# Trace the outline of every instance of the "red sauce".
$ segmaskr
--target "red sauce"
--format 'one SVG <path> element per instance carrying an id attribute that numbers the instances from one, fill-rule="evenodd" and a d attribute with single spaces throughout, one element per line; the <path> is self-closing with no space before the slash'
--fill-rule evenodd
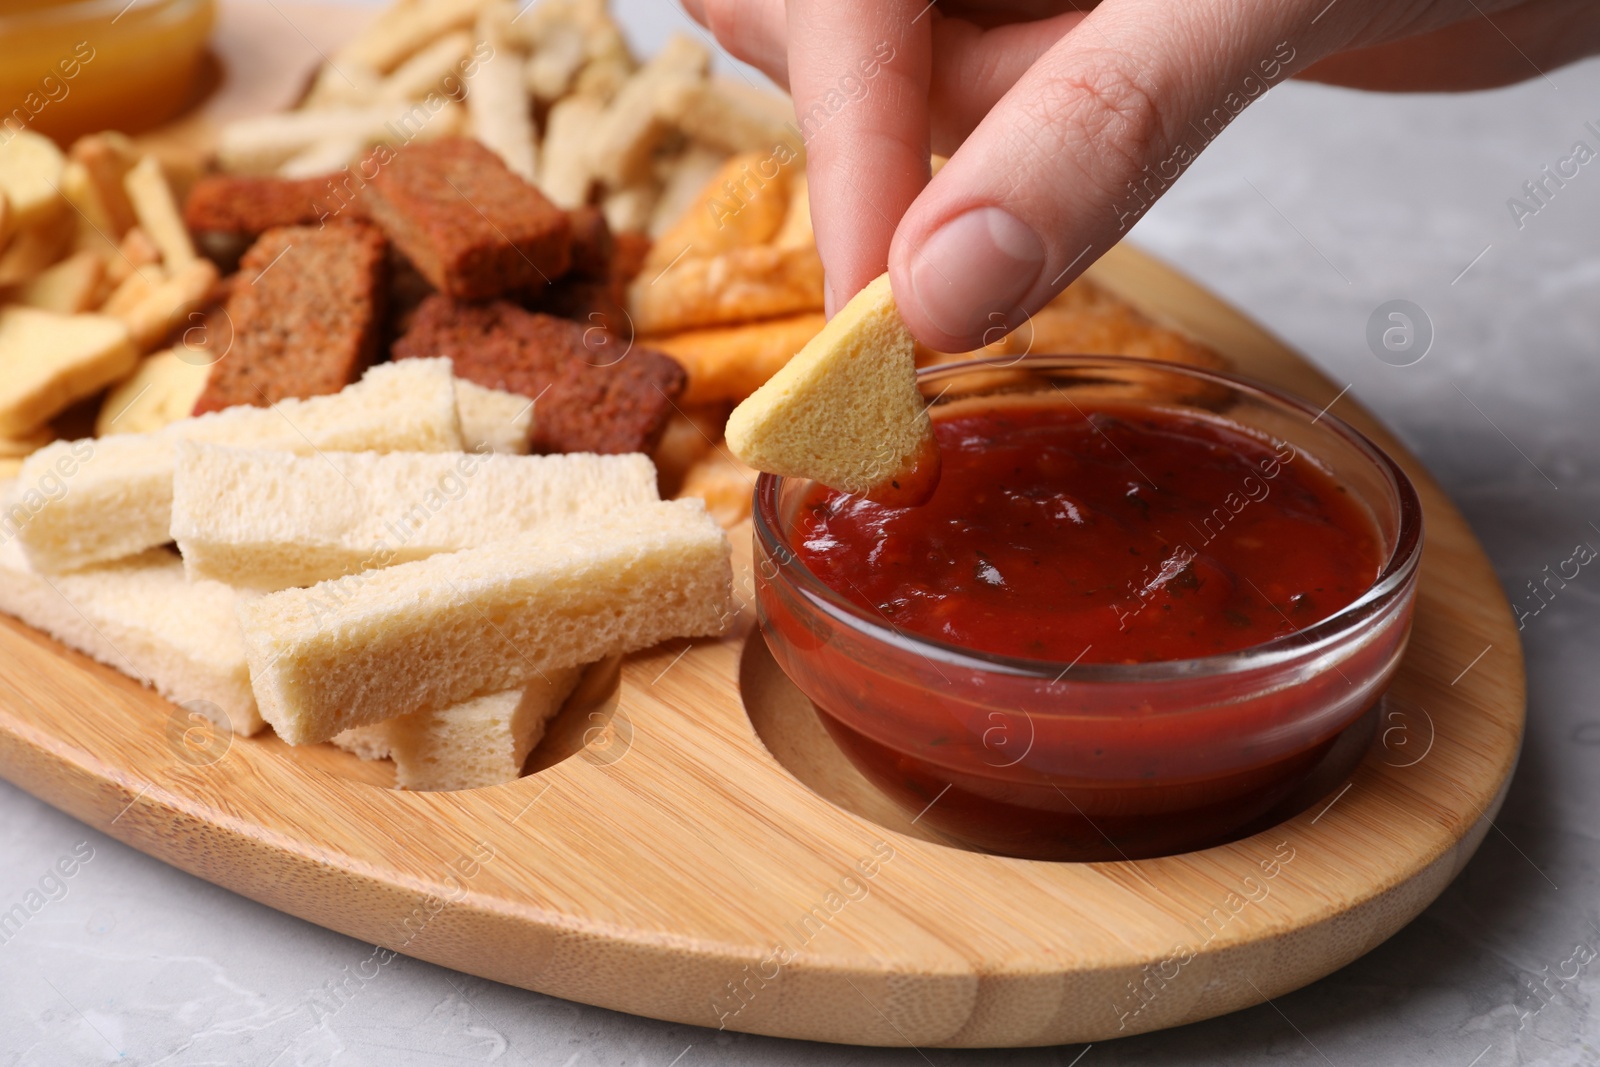
<path id="1" fill-rule="evenodd" d="M 1042 661 L 1050 670 L 1011 672 L 942 662 L 834 621 L 791 587 L 787 555 L 758 558 L 758 601 L 769 646 L 786 672 L 817 706 L 824 726 L 863 773 L 926 825 L 984 849 L 1042 859 L 1094 860 L 1161 855 L 1216 844 L 1311 801 L 1359 760 L 1374 704 L 1392 675 L 1409 630 L 1410 603 L 1370 616 L 1331 646 L 1229 671 L 1172 674 L 1160 680 L 1074 679 L 1054 665 L 1171 661 L 1241 650 L 1317 623 L 1364 595 L 1379 573 L 1384 550 L 1376 521 L 1314 459 L 1217 416 L 1116 403 L 1085 414 L 1069 404 L 995 406 L 935 420 L 943 474 L 928 504 L 901 508 L 816 488 L 803 495 L 787 519 L 785 542 L 820 581 L 894 628 L 970 649 Z"/>
<path id="2" fill-rule="evenodd" d="M 988 653 L 1065 663 L 1135 663 L 1194 658 L 1236 651 L 1294 632 L 1337 612 L 1369 589 L 1380 568 L 1381 548 L 1372 520 L 1327 473 L 1286 444 L 1274 445 L 1226 421 L 1149 407 L 1105 407 L 1083 415 L 1053 407 L 1006 407 L 939 420 L 935 426 L 943 469 L 937 490 L 925 506 L 901 509 L 817 486 L 802 504 L 793 537 L 800 559 L 822 582 L 905 631 Z"/>

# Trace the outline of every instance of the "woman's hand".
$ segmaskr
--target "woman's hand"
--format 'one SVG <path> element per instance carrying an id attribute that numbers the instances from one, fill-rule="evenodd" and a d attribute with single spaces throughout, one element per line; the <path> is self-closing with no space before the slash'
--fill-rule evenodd
<path id="1" fill-rule="evenodd" d="M 814 226 L 827 274 L 830 313 L 887 268 L 902 315 L 920 341 L 942 351 L 965 351 L 996 339 L 1038 309 L 1119 238 L 1246 105 L 1291 75 L 1387 91 L 1485 88 L 1531 78 L 1600 49 L 1600 8 L 1591 0 L 1110 0 L 1091 5 L 1034 0 L 938 0 L 684 0 L 689 10 L 734 54 L 790 87 L 806 145 Z M 930 182 L 929 153 L 951 157 Z"/>

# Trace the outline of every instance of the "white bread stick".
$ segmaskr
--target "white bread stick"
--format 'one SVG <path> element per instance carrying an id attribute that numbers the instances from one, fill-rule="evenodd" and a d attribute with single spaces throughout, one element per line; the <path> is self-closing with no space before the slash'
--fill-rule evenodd
<path id="1" fill-rule="evenodd" d="M 461 424 L 464 450 L 471 452 L 487 450 L 499 453 L 524 455 L 529 452 L 534 424 L 534 404 L 526 397 L 500 390 L 486 388 L 468 380 L 458 378 L 456 382 L 457 404 Z"/>
<path id="2" fill-rule="evenodd" d="M 655 466 L 643 454 L 512 456 L 483 453 L 323 453 L 313 455 L 180 443 L 174 482 L 172 533 L 192 578 L 208 578 L 265 593 L 304 585 L 517 537 L 548 524 L 601 515 L 658 500 Z"/>
<path id="3" fill-rule="evenodd" d="M 400 710 L 432 712 L 487 694 L 518 688 L 552 672 L 652 646 L 669 638 L 720 634 L 729 618 L 732 579 L 729 541 L 698 500 L 654 503 L 603 518 L 551 524 L 517 539 L 339 579 L 306 589 L 287 590 L 239 605 L 255 692 L 265 718 L 288 744 L 325 741 L 345 729 L 393 718 Z"/>
<path id="4" fill-rule="evenodd" d="M 187 582 L 180 559 L 166 549 L 154 549 L 126 560 L 48 579 L 31 570 L 12 539 L 0 546 L 0 610 L 113 668 L 148 683 L 164 696 L 218 721 L 236 733 L 248 736 L 264 728 L 250 687 L 242 640 L 234 609 L 239 594 L 215 582 Z M 0 516 L 0 537 L 9 537 L 10 514 L 15 503 Z"/>
<path id="5" fill-rule="evenodd" d="M 460 790 L 504 783 L 519 778 L 528 756 L 583 675 L 583 668 L 569 668 L 551 672 L 522 689 L 477 698 L 441 711 L 410 713 L 382 722 L 341 732 L 332 742 L 366 759 L 389 758 L 394 760 L 397 786 L 414 790 Z"/>
<path id="6" fill-rule="evenodd" d="M 449 361 L 440 359 L 381 364 L 369 370 L 362 380 L 333 395 L 281 402 L 270 408 L 238 407 L 177 422 L 157 431 L 76 442 L 56 442 L 26 459 L 18 480 L 25 492 L 52 478 L 66 482 L 67 492 L 29 513 L 17 536 L 32 566 L 47 573 L 70 570 L 131 555 L 170 541 L 172 484 L 178 442 L 188 440 L 311 453 L 321 450 L 458 451 L 461 444 Z"/>

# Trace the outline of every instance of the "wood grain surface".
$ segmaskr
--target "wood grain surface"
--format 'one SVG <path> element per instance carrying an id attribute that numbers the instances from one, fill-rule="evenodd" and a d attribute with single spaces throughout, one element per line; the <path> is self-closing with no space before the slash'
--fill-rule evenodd
<path id="1" fill-rule="evenodd" d="M 783 1036 L 880 1045 L 987 1046 L 1089 1041 L 1183 1023 L 1244 1007 L 1310 982 L 1369 950 L 1421 911 L 1459 871 L 1489 827 L 1516 760 L 1524 714 L 1522 662 L 1512 618 L 1488 563 L 1461 517 L 1399 444 L 1346 399 L 1335 408 L 1406 465 L 1423 499 L 1428 530 L 1412 641 L 1391 693 L 1432 724 L 1403 756 L 1377 745 L 1330 808 L 1317 804 L 1271 831 L 1201 853 L 1128 863 L 1050 864 L 975 854 L 925 839 L 841 761 L 805 772 L 822 791 L 857 791 L 849 807 L 826 800 L 781 764 L 760 740 L 743 700 L 769 720 L 794 693 L 763 664 L 747 607 L 729 638 L 661 646 L 603 673 L 565 713 L 535 766 L 572 753 L 514 784 L 459 793 L 411 794 L 386 789 L 382 771 L 326 747 L 296 751 L 276 742 L 199 736 L 185 711 L 14 622 L 0 624 L 0 774 L 92 826 L 178 867 L 263 903 L 377 945 L 513 985 L 657 1018 Z M 1243 372 L 1324 404 L 1339 390 L 1278 342 L 1174 272 L 1133 251 L 1120 248 L 1094 269 L 1102 284 L 1225 352 Z M 1240 907 L 1248 876 L 1270 892 Z M 734 538 L 747 569 L 748 532 Z"/>
<path id="2" fill-rule="evenodd" d="M 734 535 L 746 605 L 728 638 L 668 644 L 594 673 L 534 758 L 534 773 L 510 785 L 456 793 L 397 793 L 384 770 L 324 746 L 295 751 L 276 741 L 208 735 L 180 708 L 11 620 L 0 621 L 0 776 L 135 848 L 249 898 L 376 945 L 512 985 L 656 1018 L 765 1034 L 872 1045 L 997 1046 L 1089 1041 L 1165 1027 L 1240 1009 L 1313 981 L 1374 947 L 1427 907 L 1473 853 L 1497 811 L 1517 758 L 1524 718 L 1523 662 L 1512 617 L 1484 553 L 1443 493 L 1394 439 L 1346 398 L 1332 410 L 1374 438 L 1406 467 L 1423 499 L 1427 529 L 1414 634 L 1391 694 L 1429 724 L 1402 754 L 1377 744 L 1342 792 L 1258 836 L 1194 854 L 1126 863 L 1050 864 L 977 854 L 932 841 L 812 736 L 794 691 L 764 656 L 748 604 L 749 529 Z M 1094 279 L 1154 316 L 1225 352 L 1239 371 L 1323 405 L 1340 390 L 1281 343 L 1180 275 L 1131 249 L 1116 249 L 1091 271 Z M 1270 891 L 1243 903 L 1246 877 Z"/>

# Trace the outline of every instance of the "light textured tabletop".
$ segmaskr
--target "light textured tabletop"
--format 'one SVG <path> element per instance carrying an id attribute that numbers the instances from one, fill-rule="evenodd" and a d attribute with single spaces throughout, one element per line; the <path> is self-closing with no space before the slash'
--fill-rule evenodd
<path id="1" fill-rule="evenodd" d="M 517 1064 L 532 1067 L 966 1063 L 1098 1067 L 1111 1064 L 1552 1065 L 1600 1063 L 1600 963 L 1600 678 L 1600 567 L 1587 566 L 1543 605 L 1527 587 L 1600 534 L 1600 161 L 1586 166 L 1519 227 L 1506 202 L 1581 140 L 1600 148 L 1600 65 L 1592 61 L 1494 94 L 1396 99 L 1297 85 L 1280 86 L 1233 125 L 1133 233 L 1135 242 L 1171 261 L 1281 335 L 1395 428 L 1444 484 L 1486 544 L 1509 596 L 1524 607 L 1530 719 L 1522 762 L 1496 827 L 1462 875 L 1421 918 L 1360 961 L 1273 1004 L 1167 1032 L 1084 1046 L 999 1052 L 853 1049 L 745 1036 L 639 1019 L 497 985 L 402 957 L 376 968 L 371 947 L 278 913 L 160 864 L 0 782 L 0 913 L 28 897 L 63 857 L 90 855 L 14 936 L 0 935 L 0 1064 Z M 1411 300 L 1432 321 L 1432 348 L 1412 366 L 1379 361 L 1367 341 L 1369 318 L 1390 300 Z M 662 0 L 618 4 L 639 46 L 652 49 L 682 17 Z"/>

